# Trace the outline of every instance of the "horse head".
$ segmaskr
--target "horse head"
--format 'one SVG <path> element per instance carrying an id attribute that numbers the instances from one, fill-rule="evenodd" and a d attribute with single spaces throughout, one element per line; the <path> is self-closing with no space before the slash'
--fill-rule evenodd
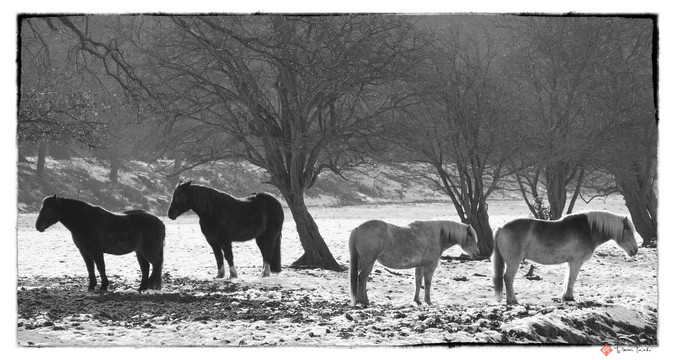
<path id="1" fill-rule="evenodd" d="M 57 205 L 57 199 L 56 195 L 52 195 L 43 199 L 43 203 L 41 208 L 35 225 L 36 229 L 40 232 L 44 232 L 48 228 L 54 224 L 59 221 L 59 215 Z"/>
<path id="2" fill-rule="evenodd" d="M 632 257 L 636 255 L 638 251 L 638 246 L 635 238 L 634 231 L 634 226 L 631 221 L 628 217 L 623 217 L 623 228 L 622 232 L 621 239 L 614 239 L 617 243 L 628 255 Z"/>
<path id="3" fill-rule="evenodd" d="M 192 205 L 192 198 L 190 186 L 192 181 L 183 182 L 181 179 L 178 184 L 174 190 L 171 201 L 168 211 L 168 216 L 171 220 L 175 220 L 178 216 L 184 213 L 190 209 Z"/>
<path id="4" fill-rule="evenodd" d="M 466 252 L 472 257 L 470 258 L 476 258 L 479 254 L 479 249 L 477 243 L 477 239 L 478 241 L 477 235 L 475 231 L 471 225 L 467 225 L 466 236 L 464 243 L 461 247 Z"/>

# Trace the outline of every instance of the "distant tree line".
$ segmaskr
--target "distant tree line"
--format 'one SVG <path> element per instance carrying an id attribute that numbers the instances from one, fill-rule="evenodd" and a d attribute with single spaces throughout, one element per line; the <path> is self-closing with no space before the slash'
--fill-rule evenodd
<path id="1" fill-rule="evenodd" d="M 155 15 L 29 16 L 19 18 L 20 63 L 19 102 L 17 135 L 22 155 L 37 154 L 36 177 L 44 177 L 44 160 L 50 146 L 84 149 L 109 163 L 111 183 L 126 159 L 140 159 L 157 166 L 159 159 L 172 160 L 174 165 L 160 170 L 171 177 L 187 169 L 221 160 L 245 161 L 264 169 L 289 206 L 305 253 L 293 265 L 340 270 L 304 202 L 304 194 L 326 170 L 347 178 L 351 169 L 369 164 L 403 164 L 410 169 L 409 176 L 422 178 L 449 196 L 461 220 L 477 229 L 481 254 L 487 257 L 493 248 L 488 199 L 497 189 L 518 192 L 536 217 L 557 218 L 573 211 L 576 202 L 617 192 L 622 194 L 637 230 L 648 245 L 655 243 L 657 223 L 656 150 L 658 138 L 655 91 L 655 17 L 568 17 L 445 15 L 419 16 L 355 14 L 327 16 L 238 15 L 162 16 Z"/>

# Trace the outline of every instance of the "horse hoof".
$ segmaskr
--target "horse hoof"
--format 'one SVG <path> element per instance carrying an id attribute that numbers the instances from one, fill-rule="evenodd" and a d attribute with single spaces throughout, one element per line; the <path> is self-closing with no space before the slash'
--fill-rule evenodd
<path id="1" fill-rule="evenodd" d="M 357 306 L 368 307 L 369 303 L 369 301 L 365 300 L 367 301 L 357 301 L 356 307 Z"/>

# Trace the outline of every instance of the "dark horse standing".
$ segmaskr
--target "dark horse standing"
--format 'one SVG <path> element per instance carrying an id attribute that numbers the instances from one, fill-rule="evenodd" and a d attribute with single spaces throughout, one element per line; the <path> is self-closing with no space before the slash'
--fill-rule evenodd
<path id="1" fill-rule="evenodd" d="M 263 277 L 269 276 L 271 271 L 277 273 L 281 271 L 281 256 L 280 252 L 281 234 L 284 219 L 284 215 L 282 207 L 278 200 L 268 193 L 255 193 L 242 198 L 236 198 L 214 189 L 198 185 L 192 185 L 191 181 L 185 182 L 181 180 L 174 191 L 168 213 L 168 217 L 173 220 L 186 211 L 193 210 L 199 217 L 201 230 L 214 253 L 218 269 L 218 278 L 224 278 L 223 254 L 228 263 L 231 278 L 237 278 L 237 273 L 233 262 L 232 241 L 246 241 L 255 238 L 263 258 Z"/>
<path id="2" fill-rule="evenodd" d="M 159 218 L 143 210 L 132 210 L 121 213 L 112 213 L 98 206 L 94 206 L 83 201 L 65 198 L 59 198 L 55 195 L 44 199 L 36 224 L 36 229 L 41 232 L 57 222 L 61 222 L 71 233 L 74 243 L 78 248 L 84 260 L 88 271 L 89 281 L 88 291 L 93 292 L 96 285 L 96 279 L 94 268 L 95 263 L 101 277 L 101 292 L 106 292 L 109 283 L 105 270 L 104 253 L 116 255 L 125 255 L 135 250 L 142 274 L 139 291 L 148 289 L 161 290 L 161 272 L 163 261 L 163 250 L 165 234 L 165 226 Z M 148 277 L 150 263 L 153 267 L 152 274 Z"/>

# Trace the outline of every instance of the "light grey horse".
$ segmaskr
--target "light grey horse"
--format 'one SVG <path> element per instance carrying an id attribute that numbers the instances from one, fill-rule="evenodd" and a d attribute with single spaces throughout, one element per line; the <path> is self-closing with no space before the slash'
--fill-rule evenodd
<path id="1" fill-rule="evenodd" d="M 604 211 L 590 211 L 588 212 L 568 215 L 559 220 L 551 221 L 523 218 L 510 221 L 496 231 L 495 236 L 492 262 L 494 271 L 493 276 L 496 298 L 501 301 L 504 283 L 506 287 L 506 304 L 517 304 L 513 286 L 514 279 L 520 263 L 525 259 L 546 265 L 568 263 L 569 268 L 568 277 L 562 297 L 562 301 L 573 301 L 573 287 L 580 269 L 584 262 L 591 258 L 596 248 L 612 238 L 631 257 L 637 253 L 638 249 L 634 234 L 634 226 L 628 218 Z"/>
<path id="2" fill-rule="evenodd" d="M 479 253 L 476 234 L 472 226 L 450 221 L 420 221 L 414 222 L 405 227 L 398 226 L 377 220 L 370 220 L 360 225 L 352 231 L 349 239 L 350 261 L 350 285 L 352 304 L 369 304 L 366 288 L 367 280 L 376 260 L 386 267 L 397 269 L 404 269 L 415 268 L 415 290 L 414 301 L 420 305 L 419 292 L 423 277 L 425 286 L 425 303 L 431 304 L 430 296 L 431 280 L 442 253 L 454 245 L 458 245 L 473 258 Z"/>

